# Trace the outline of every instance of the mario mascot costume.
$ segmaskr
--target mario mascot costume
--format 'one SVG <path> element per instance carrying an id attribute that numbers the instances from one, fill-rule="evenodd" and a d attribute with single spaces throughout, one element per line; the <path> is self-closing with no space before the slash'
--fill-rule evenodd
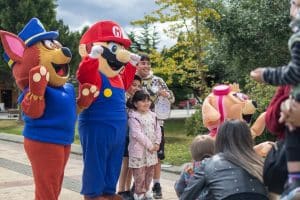
<path id="1" fill-rule="evenodd" d="M 31 163 L 35 186 L 35 200 L 57 200 L 61 190 L 65 167 L 69 156 L 71 143 L 73 142 L 74 136 L 76 117 L 76 98 L 74 89 L 72 85 L 66 82 L 69 75 L 69 63 L 72 56 L 69 48 L 63 47 L 56 39 L 59 33 L 55 31 L 46 32 L 40 21 L 36 18 L 32 18 L 25 26 L 18 36 L 12 33 L 0 30 L 2 44 L 5 51 L 4 56 L 12 70 L 17 85 L 21 92 L 18 100 L 21 106 L 23 120 L 25 124 L 23 132 L 24 138 L 24 148 Z M 93 102 L 91 94 L 77 100 L 86 104 Z M 83 87 L 87 87 L 86 83 Z"/>
<path id="2" fill-rule="evenodd" d="M 96 85 L 100 92 L 98 97 L 95 97 L 94 102 L 89 106 L 82 107 L 83 110 L 79 117 L 79 129 L 80 139 L 83 151 L 83 159 L 84 165 L 82 183 L 83 183 L 81 192 L 86 199 L 122 199 L 121 196 L 115 194 L 116 186 L 120 171 L 125 144 L 125 139 L 127 124 L 127 118 L 125 102 L 125 90 L 129 88 L 134 78 L 136 70 L 135 66 L 140 58 L 138 55 L 133 54 L 126 50 L 132 43 L 126 36 L 121 27 L 113 21 L 100 21 L 93 25 L 85 32 L 80 41 L 79 52 L 83 59 L 80 64 L 77 73 L 77 77 L 80 84 L 87 82 Z M 94 91 L 82 90 L 82 95 Z"/>

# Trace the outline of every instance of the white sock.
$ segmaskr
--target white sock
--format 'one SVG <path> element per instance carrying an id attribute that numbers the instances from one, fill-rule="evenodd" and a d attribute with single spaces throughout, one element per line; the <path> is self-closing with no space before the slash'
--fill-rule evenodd
<path id="1" fill-rule="evenodd" d="M 153 179 L 153 184 L 158 183 L 160 183 L 160 179 Z"/>

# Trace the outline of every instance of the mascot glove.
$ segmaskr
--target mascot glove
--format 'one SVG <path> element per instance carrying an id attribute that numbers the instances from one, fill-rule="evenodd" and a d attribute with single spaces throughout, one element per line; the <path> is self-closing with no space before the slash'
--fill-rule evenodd
<path id="1" fill-rule="evenodd" d="M 132 53 L 130 55 L 130 63 L 135 66 L 136 66 L 139 61 L 140 61 L 141 58 L 142 57 L 136 54 Z"/>
<path id="2" fill-rule="evenodd" d="M 98 97 L 99 93 L 99 87 L 98 89 L 95 85 L 88 83 L 83 83 L 85 84 L 80 84 L 79 89 L 79 96 L 77 100 L 77 105 L 81 108 L 86 108 L 90 106 L 94 100 Z"/>
<path id="3" fill-rule="evenodd" d="M 46 67 L 44 66 L 37 66 L 33 68 L 32 68 L 29 73 L 29 92 L 34 95 L 40 97 L 44 96 L 45 92 L 49 79 L 49 73 Z"/>
<path id="4" fill-rule="evenodd" d="M 102 46 L 100 45 L 96 45 L 92 47 L 91 52 L 89 55 L 90 58 L 98 59 L 102 54 L 104 50 Z"/>

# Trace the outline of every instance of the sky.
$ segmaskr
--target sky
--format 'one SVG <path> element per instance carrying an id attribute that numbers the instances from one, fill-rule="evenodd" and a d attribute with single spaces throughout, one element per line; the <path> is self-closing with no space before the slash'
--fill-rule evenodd
<path id="1" fill-rule="evenodd" d="M 150 13 L 158 8 L 154 0 L 87 0 L 57 0 L 58 7 L 57 8 L 57 18 L 63 20 L 64 24 L 68 25 L 71 30 L 81 30 L 85 26 L 93 24 L 98 21 L 103 20 L 112 20 L 116 22 L 121 25 L 123 29 L 127 32 L 134 30 L 138 32 L 140 29 L 131 25 L 130 26 L 130 22 L 136 20 L 143 19 L 143 16 Z M 160 42 L 158 45 L 158 49 L 162 49 L 164 46 L 169 47 L 175 44 L 175 40 L 168 37 L 163 33 L 163 27 L 167 25 L 156 25 L 156 29 L 160 35 Z"/>

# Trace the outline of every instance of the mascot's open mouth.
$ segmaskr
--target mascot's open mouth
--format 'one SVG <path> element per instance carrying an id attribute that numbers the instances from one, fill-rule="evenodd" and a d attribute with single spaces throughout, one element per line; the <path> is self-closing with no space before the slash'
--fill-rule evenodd
<path id="1" fill-rule="evenodd" d="M 251 123 L 252 119 L 252 114 L 248 114 L 244 115 L 245 114 L 242 115 L 244 120 L 249 124 Z"/>
<path id="2" fill-rule="evenodd" d="M 68 63 L 62 64 L 58 64 L 52 63 L 52 65 L 54 68 L 56 72 L 56 74 L 62 77 L 67 76 L 69 72 L 69 65 Z"/>

